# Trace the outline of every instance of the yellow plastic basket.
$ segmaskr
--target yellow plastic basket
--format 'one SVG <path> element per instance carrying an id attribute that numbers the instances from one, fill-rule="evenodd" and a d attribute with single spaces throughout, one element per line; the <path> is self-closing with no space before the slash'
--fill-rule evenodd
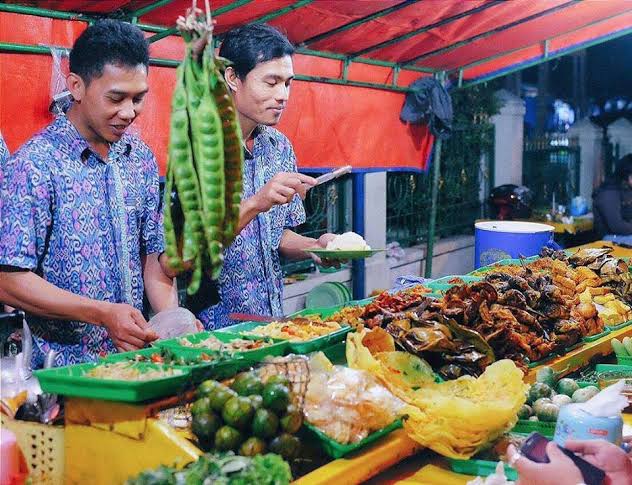
<path id="1" fill-rule="evenodd" d="M 15 420 L 0 414 L 1 426 L 13 432 L 16 436 L 17 442 L 23 453 L 29 467 L 31 484 L 57 485 L 62 485 L 64 481 L 64 428 L 60 426 L 51 426 L 38 423 Z"/>

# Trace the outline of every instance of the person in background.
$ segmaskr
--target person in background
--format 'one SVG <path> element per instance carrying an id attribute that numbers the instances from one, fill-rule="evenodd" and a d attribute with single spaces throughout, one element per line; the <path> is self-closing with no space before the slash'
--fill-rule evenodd
<path id="1" fill-rule="evenodd" d="M 225 78 L 235 102 L 245 145 L 245 161 L 243 169 L 243 194 L 237 238 L 225 252 L 224 267 L 218 282 L 220 303 L 202 311 L 199 317 L 207 329 L 224 327 L 231 324 L 229 314 L 233 312 L 273 316 L 283 316 L 282 298 L 283 282 L 280 256 L 292 259 L 308 259 L 305 249 L 325 246 L 336 236 L 327 233 L 317 239 L 302 236 L 291 230 L 305 221 L 305 213 L 302 201 L 316 180 L 297 172 L 296 158 L 290 141 L 280 132 L 273 127 L 278 123 L 287 105 L 294 75 L 292 58 L 294 48 L 287 38 L 274 28 L 264 24 L 251 24 L 227 32 L 218 54 L 233 63 L 226 69 Z"/>
<path id="2" fill-rule="evenodd" d="M 127 351 L 140 348 L 157 337 L 147 326 L 142 310 L 144 291 L 155 312 L 178 306 L 173 280 L 163 272 L 159 259 L 164 246 L 157 163 L 149 148 L 139 139 L 125 132 L 141 113 L 148 90 L 148 45 L 141 31 L 133 25 L 113 20 L 102 20 L 88 27 L 75 42 L 70 57 L 70 72 L 66 82 L 74 100 L 70 109 L 33 137 L 3 164 L 0 175 L 0 294 L 7 304 L 26 311 L 33 336 L 33 368 L 41 367 L 49 349 L 57 353 L 55 365 L 63 365 L 96 360 L 102 355 L 119 350 Z"/>
<path id="3" fill-rule="evenodd" d="M 617 163 L 615 175 L 604 182 L 593 194 L 593 209 L 595 221 L 595 231 L 601 239 L 632 245 L 632 154 L 628 154 L 620 159 Z"/>
<path id="4" fill-rule="evenodd" d="M 511 444 L 507 450 L 508 462 L 518 473 L 518 485 L 580 485 L 585 482 L 581 472 L 570 458 L 564 454 L 554 442 L 548 442 L 546 451 L 551 463 L 536 463 L 521 455 L 517 449 Z M 632 458 L 621 448 L 604 440 L 596 440 L 574 441 L 569 440 L 565 444 L 566 448 L 606 473 L 604 484 L 613 485 L 632 485 Z"/>

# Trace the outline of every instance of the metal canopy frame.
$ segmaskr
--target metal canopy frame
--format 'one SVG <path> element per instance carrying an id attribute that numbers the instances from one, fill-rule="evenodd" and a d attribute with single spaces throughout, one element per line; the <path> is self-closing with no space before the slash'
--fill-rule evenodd
<path id="1" fill-rule="evenodd" d="M 451 45 L 428 52 L 400 62 L 404 65 L 412 64 L 433 56 L 452 51 L 459 48 L 479 40 L 484 39 L 498 33 L 528 22 L 565 9 L 569 7 L 580 3 L 583 0 L 571 0 L 562 4 L 536 13 L 482 33 L 455 43 Z"/>
<path id="2" fill-rule="evenodd" d="M 550 51 L 550 41 L 568 35 L 583 29 L 595 26 L 626 14 L 632 12 L 632 4 L 630 10 L 612 15 L 557 34 L 543 41 L 520 47 L 506 51 L 474 61 L 454 69 L 449 70 L 450 73 L 458 72 L 460 82 L 458 87 L 466 87 L 482 83 L 505 75 L 511 72 L 515 72 L 574 52 L 626 35 L 632 31 L 632 28 L 624 29 L 576 46 L 561 49 L 553 54 Z M 541 58 L 527 61 L 530 65 L 524 68 L 523 63 L 508 70 L 504 69 L 499 73 L 491 73 L 480 78 L 469 82 L 463 85 L 462 80 L 463 72 L 474 67 L 485 64 L 499 58 L 542 44 L 543 52 Z"/>
<path id="3" fill-rule="evenodd" d="M 304 40 L 299 44 L 302 46 L 306 46 L 310 44 L 315 43 L 331 36 L 354 28 L 358 26 L 376 19 L 383 17 L 421 1 L 422 0 L 405 0 L 398 4 L 373 13 L 366 16 L 347 23 L 325 32 Z"/>
<path id="4" fill-rule="evenodd" d="M 495 0 L 490 2 L 443 19 L 423 27 L 418 28 L 394 38 L 379 43 L 350 54 L 350 57 L 355 57 L 362 56 L 370 52 L 384 48 L 406 40 L 410 38 L 421 34 L 433 29 L 450 23 L 455 21 L 483 11 L 495 6 L 502 4 L 505 0 Z"/>

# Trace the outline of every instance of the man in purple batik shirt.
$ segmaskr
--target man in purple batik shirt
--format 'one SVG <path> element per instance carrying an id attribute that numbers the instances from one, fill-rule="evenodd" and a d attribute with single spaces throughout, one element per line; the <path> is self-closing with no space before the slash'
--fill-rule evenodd
<path id="1" fill-rule="evenodd" d="M 147 90 L 148 46 L 141 31 L 131 24 L 107 20 L 92 25 L 77 39 L 70 56 L 70 73 L 66 82 L 74 100 L 70 109 L 30 140 L 2 165 L 0 172 L 0 294 L 7 304 L 25 310 L 33 335 L 33 368 L 41 367 L 45 353 L 52 349 L 58 353 L 55 364 L 62 365 L 97 360 L 99 356 L 118 350 L 136 350 L 156 338 L 141 313 L 144 292 L 155 312 L 177 306 L 177 297 L 172 280 L 162 270 L 159 258 L 164 248 L 157 165 L 154 156 L 144 142 L 124 132 L 141 112 Z"/>

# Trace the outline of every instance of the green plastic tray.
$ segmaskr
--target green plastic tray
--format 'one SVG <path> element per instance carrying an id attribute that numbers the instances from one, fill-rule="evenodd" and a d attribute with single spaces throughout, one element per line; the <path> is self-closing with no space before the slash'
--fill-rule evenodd
<path id="1" fill-rule="evenodd" d="M 333 365 L 347 365 L 346 354 L 346 342 L 341 342 L 321 350 Z"/>
<path id="2" fill-rule="evenodd" d="M 401 419 L 398 419 L 388 426 L 372 433 L 361 441 L 351 444 L 342 444 L 334 440 L 312 425 L 305 421 L 304 425 L 320 444 L 323 450 L 332 458 L 337 459 L 363 448 L 388 434 L 396 429 L 401 428 L 403 424 Z"/>
<path id="3" fill-rule="evenodd" d="M 626 327 L 632 324 L 632 320 L 629 321 L 625 322 L 624 322 L 620 324 L 612 326 L 608 325 L 606 325 L 606 328 L 612 331 L 621 329 Z"/>
<path id="4" fill-rule="evenodd" d="M 89 363 L 70 366 L 40 370 L 34 372 L 43 391 L 54 394 L 70 396 L 114 401 L 133 402 L 141 402 L 167 396 L 181 394 L 190 383 L 190 373 L 181 368 L 183 374 L 146 381 L 132 381 L 114 380 L 85 377 L 84 373 L 104 363 Z M 147 369 L 158 369 L 162 366 L 154 364 L 139 363 L 135 364 L 140 370 Z"/>
<path id="5" fill-rule="evenodd" d="M 617 364 L 621 365 L 628 366 L 632 365 L 632 356 L 617 356 L 619 355 L 616 356 L 617 360 Z"/>
<path id="6" fill-rule="evenodd" d="M 586 342 L 593 342 L 607 335 L 612 331 L 606 327 L 605 327 L 603 332 L 596 334 L 592 336 L 583 337 L 583 341 Z"/>
<path id="7" fill-rule="evenodd" d="M 207 331 L 180 337 L 188 339 L 191 343 L 197 343 L 207 338 L 212 335 L 223 342 L 229 342 L 236 339 L 242 339 L 255 341 L 260 340 L 272 340 L 274 344 L 253 350 L 240 352 L 232 352 L 235 358 L 245 359 L 252 363 L 259 362 L 268 356 L 283 356 L 287 351 L 289 346 L 287 341 L 276 339 L 265 339 L 248 335 L 239 335 L 227 332 L 211 331 Z M 203 353 L 213 352 L 203 348 L 194 348 L 182 346 L 179 342 L 179 338 L 156 341 L 155 345 L 159 347 L 167 347 L 178 352 L 181 355 L 189 358 L 198 356 Z"/>
<path id="8" fill-rule="evenodd" d="M 597 373 L 604 372 L 615 371 L 632 372 L 632 361 L 629 365 L 615 364 L 598 364 L 594 367 Z"/>
<path id="9" fill-rule="evenodd" d="M 321 336 L 304 342 L 287 342 L 289 351 L 298 354 L 305 354 L 320 350 L 327 347 L 344 340 L 347 333 L 351 331 L 351 327 L 347 325 L 343 325 L 341 329 L 326 335 Z M 266 322 L 245 322 L 243 323 L 221 329 L 221 332 L 229 333 L 233 333 L 241 335 L 245 332 L 250 331 L 258 327 L 266 325 Z M 304 310 L 310 312 L 305 314 L 314 314 L 314 310 Z M 292 315 L 296 317 L 301 315 Z M 333 310 L 332 314 L 336 312 Z"/>
<path id="10" fill-rule="evenodd" d="M 543 435 L 547 437 L 553 437 L 555 432 L 556 422 L 533 421 L 523 420 L 518 420 L 517 424 L 511 431 L 515 433 L 528 434 L 532 432 L 538 432 Z"/>
<path id="11" fill-rule="evenodd" d="M 493 461 L 469 459 L 469 460 L 450 459 L 448 459 L 451 470 L 459 474 L 486 477 L 494 473 L 495 473 L 498 462 Z M 504 464 L 504 469 L 506 477 L 512 481 L 517 481 L 518 477 L 517 471 L 507 464 Z"/>
<path id="12" fill-rule="evenodd" d="M 546 363 L 559 356 L 557 353 L 551 353 L 545 358 L 539 361 L 533 362 L 527 365 L 529 369 L 537 367 Z"/>
<path id="13" fill-rule="evenodd" d="M 194 384 L 198 384 L 208 379 L 214 379 L 218 380 L 225 379 L 234 375 L 239 372 L 252 366 L 253 362 L 252 360 L 237 357 L 229 360 L 212 361 L 189 365 L 165 364 L 167 366 L 183 370 L 190 373 L 191 380 Z M 139 354 L 148 357 L 155 353 L 161 353 L 161 347 L 154 347 L 140 350 L 114 354 L 99 359 L 104 362 L 118 362 L 128 360 Z M 188 349 L 180 347 L 169 347 L 169 350 L 178 357 L 192 358 L 200 356 L 186 352 Z M 217 352 L 207 351 L 208 355 L 217 354 Z"/>
<path id="14" fill-rule="evenodd" d="M 425 284 L 425 286 L 431 289 L 435 293 L 440 292 L 444 292 L 456 285 L 456 284 L 448 282 L 457 278 L 462 280 L 466 284 L 482 281 L 481 277 L 469 275 L 452 275 L 450 276 L 446 276 L 429 283 Z"/>
<path id="15" fill-rule="evenodd" d="M 584 345 L 586 343 L 582 340 L 578 340 L 580 341 L 569 347 L 564 348 L 562 356 Z"/>

